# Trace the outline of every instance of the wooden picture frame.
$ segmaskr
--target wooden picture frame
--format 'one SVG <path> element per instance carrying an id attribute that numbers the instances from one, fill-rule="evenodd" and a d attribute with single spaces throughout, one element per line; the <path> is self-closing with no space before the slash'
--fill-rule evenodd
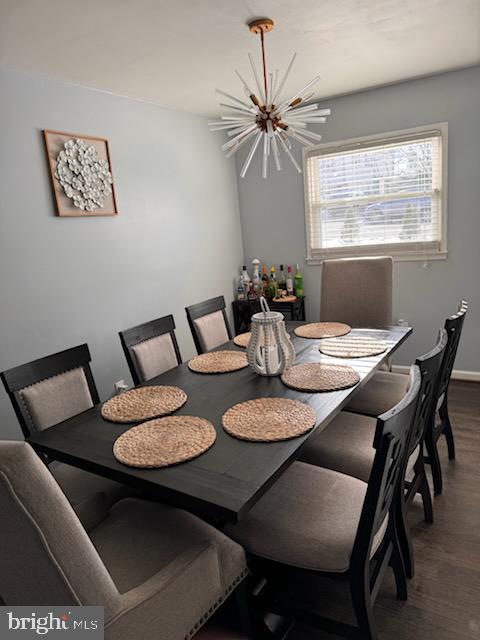
<path id="1" fill-rule="evenodd" d="M 111 160 L 108 142 L 106 138 L 78 134 L 52 130 L 43 130 L 46 151 L 52 188 L 56 206 L 56 215 L 62 217 L 81 217 L 112 216 L 118 214 Z M 93 147 L 98 158 L 106 162 L 111 178 L 111 193 L 104 197 L 103 206 L 96 206 L 90 210 L 82 209 L 75 204 L 73 198 L 67 195 L 62 185 L 56 175 L 58 154 L 64 149 L 64 144 L 70 140 L 76 141 L 78 139 L 84 141 L 89 147 Z"/>

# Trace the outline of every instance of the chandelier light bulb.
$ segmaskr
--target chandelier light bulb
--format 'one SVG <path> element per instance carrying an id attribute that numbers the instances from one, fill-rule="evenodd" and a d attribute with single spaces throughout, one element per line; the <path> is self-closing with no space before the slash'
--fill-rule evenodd
<path id="1" fill-rule="evenodd" d="M 307 129 L 309 124 L 323 124 L 331 113 L 330 109 L 319 109 L 318 104 L 306 104 L 313 96 L 311 89 L 321 79 L 317 76 L 288 99 L 284 99 L 283 91 L 297 54 L 294 53 L 283 76 L 277 68 L 274 73 L 267 71 L 264 41 L 264 34 L 273 29 L 274 24 L 272 20 L 266 18 L 252 21 L 248 26 L 251 32 L 261 37 L 262 66 L 260 74 L 254 62 L 252 55 L 248 54 L 256 92 L 236 69 L 235 73 L 242 84 L 243 91 L 249 102 L 216 88 L 217 93 L 230 101 L 219 104 L 229 112 L 221 115 L 221 120 L 207 123 L 212 131 L 226 131 L 230 140 L 221 146 L 227 158 L 231 157 L 248 141 L 253 140 L 239 176 L 245 177 L 257 149 L 263 149 L 262 164 L 262 177 L 267 179 L 270 154 L 278 171 L 282 170 L 281 150 L 287 156 L 297 171 L 301 174 L 301 168 L 291 151 L 293 140 L 304 146 L 312 146 L 321 140 L 322 136 Z"/>

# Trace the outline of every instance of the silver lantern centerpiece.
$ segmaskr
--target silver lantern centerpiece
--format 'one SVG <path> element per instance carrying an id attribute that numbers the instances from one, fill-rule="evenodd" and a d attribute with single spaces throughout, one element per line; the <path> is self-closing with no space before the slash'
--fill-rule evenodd
<path id="1" fill-rule="evenodd" d="M 252 315 L 251 330 L 251 337 L 247 349 L 247 358 L 250 365 L 257 374 L 268 376 L 275 376 L 280 374 L 286 369 L 292 366 L 295 359 L 295 352 L 285 326 L 284 318 L 281 313 L 270 311 L 266 299 L 261 296 L 260 301 L 262 312 Z"/>

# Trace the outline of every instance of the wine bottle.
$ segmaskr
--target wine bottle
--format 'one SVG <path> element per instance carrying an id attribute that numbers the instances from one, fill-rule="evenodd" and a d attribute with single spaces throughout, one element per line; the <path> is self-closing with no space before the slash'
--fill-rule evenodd
<path id="1" fill-rule="evenodd" d="M 289 295 L 293 295 L 294 291 L 293 280 L 293 276 L 290 265 L 288 265 L 287 270 L 286 284 L 287 294 Z"/>
<path id="2" fill-rule="evenodd" d="M 286 278 L 284 270 L 284 267 L 281 263 L 280 268 L 280 270 L 279 275 L 277 280 L 279 289 L 284 290 L 286 290 Z"/>
<path id="3" fill-rule="evenodd" d="M 304 294 L 303 289 L 303 276 L 300 271 L 299 265 L 297 263 L 296 267 L 296 271 L 294 280 L 295 282 L 295 294 L 297 298 L 302 298 Z"/>
<path id="4" fill-rule="evenodd" d="M 273 299 L 277 296 L 278 290 L 278 284 L 276 278 L 276 271 L 274 266 L 271 266 L 270 271 L 269 292 L 269 297 Z"/>

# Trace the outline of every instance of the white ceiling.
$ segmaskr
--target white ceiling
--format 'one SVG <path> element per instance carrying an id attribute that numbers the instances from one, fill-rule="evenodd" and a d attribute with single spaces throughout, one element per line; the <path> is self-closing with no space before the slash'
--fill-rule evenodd
<path id="1" fill-rule="evenodd" d="M 204 114 L 218 113 L 215 86 L 240 95 L 240 86 L 233 69 L 249 74 L 247 52 L 252 51 L 259 61 L 259 45 L 256 37 L 250 34 L 245 24 L 250 18 L 264 16 L 273 18 L 276 24 L 274 31 L 267 35 L 267 61 L 272 69 L 284 69 L 293 51 L 299 52 L 287 89 L 297 89 L 319 74 L 322 80 L 316 87 L 316 97 L 326 97 L 469 65 L 480 63 L 480 0 L 74 0 L 0 0 L 0 64 L 5 67 L 42 73 L 52 77 L 159 104 L 166 107 Z"/>

